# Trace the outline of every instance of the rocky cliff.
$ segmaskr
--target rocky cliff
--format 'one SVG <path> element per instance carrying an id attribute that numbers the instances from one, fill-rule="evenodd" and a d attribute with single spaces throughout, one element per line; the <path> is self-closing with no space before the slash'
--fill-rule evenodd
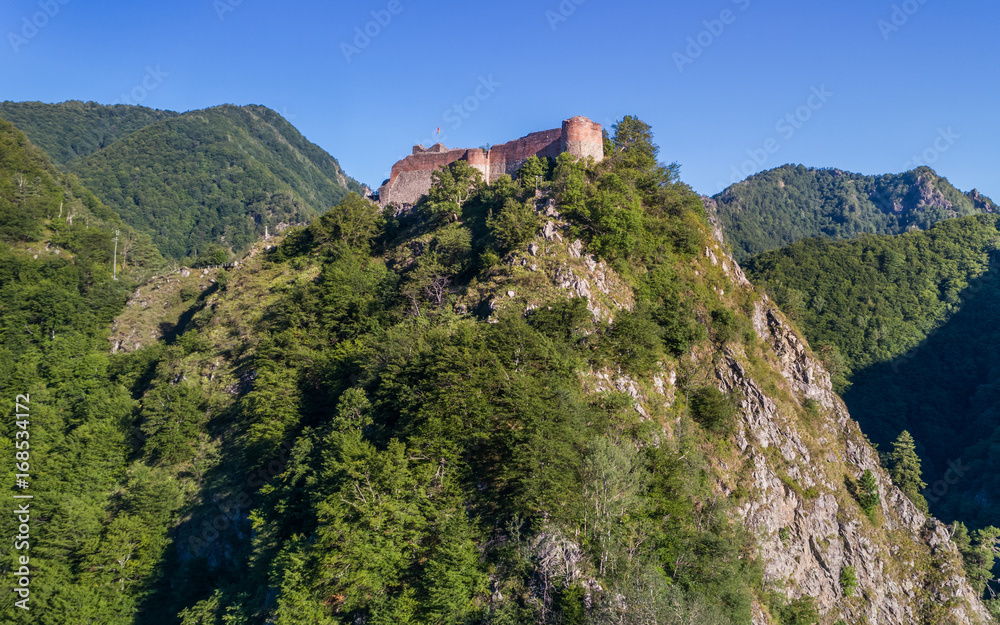
<path id="1" fill-rule="evenodd" d="M 675 366 L 701 372 L 704 380 L 741 399 L 736 449 L 712 454 L 718 495 L 738 501 L 735 509 L 744 526 L 756 537 L 766 583 L 793 598 L 812 596 L 826 623 L 904 624 L 921 623 L 977 624 L 993 622 L 964 576 L 961 558 L 946 526 L 921 512 L 894 486 L 879 462 L 878 455 L 831 386 L 829 373 L 777 307 L 747 280 L 738 264 L 715 242 L 692 264 L 695 275 L 709 280 L 713 271 L 725 277 L 713 287 L 722 298 L 742 303 L 758 340 L 756 346 L 727 346 L 722 353 L 695 350 Z M 526 251 L 510 255 L 507 269 L 473 296 L 489 298 L 492 311 L 512 306 L 529 310 L 561 290 L 566 297 L 588 297 L 590 310 L 597 319 L 613 319 L 617 310 L 631 307 L 632 294 L 615 271 L 590 257 L 578 241 L 562 240 L 567 227 L 549 201 L 538 203 L 545 220 L 540 236 Z M 636 399 L 636 410 L 647 420 L 666 414 L 682 391 L 674 365 L 667 365 L 646 380 L 632 378 L 616 370 L 583 372 L 590 392 L 621 391 Z M 861 509 L 853 494 L 865 469 L 872 471 L 878 484 L 881 505 L 870 517 Z M 858 587 L 847 597 L 840 578 L 846 569 L 854 570 Z M 773 624 L 765 606 L 757 606 L 754 625 Z M 681 420 L 662 422 L 666 437 L 673 438 Z M 547 287 L 540 287 L 539 273 L 545 275 Z"/>

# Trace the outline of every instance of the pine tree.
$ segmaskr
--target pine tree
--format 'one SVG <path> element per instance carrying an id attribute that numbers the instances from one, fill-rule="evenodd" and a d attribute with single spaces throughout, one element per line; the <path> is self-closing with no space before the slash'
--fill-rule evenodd
<path id="1" fill-rule="evenodd" d="M 893 482 L 902 490 L 919 509 L 926 513 L 929 509 L 926 500 L 919 492 L 928 485 L 921 480 L 921 462 L 915 451 L 915 444 L 914 440 L 908 431 L 903 431 L 893 443 L 893 450 L 889 455 L 890 471 Z"/>
<path id="2" fill-rule="evenodd" d="M 871 470 L 866 469 L 861 478 L 859 484 L 860 488 L 858 500 L 862 508 L 869 516 L 873 514 L 880 502 L 878 486 L 877 482 Z"/>

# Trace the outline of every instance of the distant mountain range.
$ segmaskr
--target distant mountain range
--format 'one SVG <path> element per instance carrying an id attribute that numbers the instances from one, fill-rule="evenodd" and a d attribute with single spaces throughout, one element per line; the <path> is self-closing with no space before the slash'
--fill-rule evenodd
<path id="1" fill-rule="evenodd" d="M 0 102 L 0 117 L 12 123 L 31 138 L 32 142 L 42 148 L 56 165 L 64 166 L 74 159 L 87 156 L 134 132 L 159 121 L 179 116 L 179 113 L 129 105 L 103 105 L 92 102 L 69 101 L 58 104 L 49 104 L 38 102 L 6 102 Z"/>
<path id="2" fill-rule="evenodd" d="M 132 106 L 104 106 L 91 103 L 69 102 L 59 104 L 5 103 L 0 107 L 0 117 L 9 118 L 58 163 L 78 178 L 128 224 L 150 235 L 164 256 L 181 260 L 194 258 L 216 246 L 239 253 L 270 229 L 271 233 L 289 224 L 306 222 L 333 206 L 350 191 L 361 191 L 361 184 L 345 175 L 336 159 L 306 139 L 279 114 L 263 106 L 222 106 L 180 114 Z"/>
<path id="3" fill-rule="evenodd" d="M 803 238 L 821 236 L 833 239 L 850 239 L 862 234 L 899 234 L 913 228 L 925 229 L 943 219 L 998 211 L 995 203 L 975 190 L 964 194 L 927 166 L 899 174 L 869 176 L 832 169 L 807 168 L 801 165 L 786 165 L 750 177 L 705 200 L 707 210 L 722 232 L 738 261 L 788 245 Z"/>
<path id="4" fill-rule="evenodd" d="M 147 274 L 160 268 L 164 262 L 149 238 L 123 223 L 116 213 L 105 205 L 74 176 L 60 172 L 42 151 L 12 124 L 0 119 L 0 242 L 25 250 L 36 257 L 44 249 L 38 244 L 45 240 L 44 250 L 55 259 L 68 257 L 67 251 L 84 261 L 102 264 L 110 271 L 113 253 L 112 238 L 117 230 L 120 235 L 119 259 L 122 269 L 127 264 L 130 268 L 140 269 Z"/>

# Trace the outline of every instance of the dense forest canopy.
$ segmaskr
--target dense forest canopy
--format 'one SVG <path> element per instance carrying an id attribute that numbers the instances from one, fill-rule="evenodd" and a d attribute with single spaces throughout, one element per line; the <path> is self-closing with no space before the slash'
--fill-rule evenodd
<path id="1" fill-rule="evenodd" d="M 14 123 L 57 164 L 79 177 L 84 185 L 136 230 L 150 236 L 164 256 L 190 264 L 203 257 L 233 258 L 269 230 L 273 233 L 288 225 L 306 223 L 337 202 L 349 191 L 361 192 L 360 184 L 345 175 L 335 158 L 307 140 L 281 116 L 263 106 L 224 106 L 182 114 L 128 105 L 103 105 L 73 101 L 56 104 L 2 102 L 0 116 Z"/>
<path id="2" fill-rule="evenodd" d="M 164 255 L 176 259 L 195 258 L 216 245 L 239 253 L 261 236 L 291 224 L 306 223 L 351 191 L 360 191 L 360 184 L 344 175 L 335 159 L 307 140 L 277 113 L 260 106 L 237 107 L 228 105 L 184 114 L 150 125 L 85 158 L 71 162 L 68 168 L 128 223 L 151 236 Z"/>
<path id="3" fill-rule="evenodd" d="M 793 165 L 785 166 L 759 173 L 707 200 L 707 204 L 720 225 L 737 261 L 741 262 L 757 254 L 780 248 L 804 238 L 821 236 L 832 239 L 852 239 L 863 234 L 899 234 L 914 228 L 925 229 L 943 219 L 996 211 L 997 207 L 992 201 L 974 190 L 965 195 L 926 166 L 900 174 L 869 176 L 832 169 L 817 169 Z"/>
<path id="4" fill-rule="evenodd" d="M 0 103 L 0 117 L 12 123 L 42 149 L 57 166 L 64 166 L 74 159 L 88 156 L 136 131 L 161 120 L 176 117 L 179 113 L 131 105 L 103 105 L 92 102 L 71 101 L 55 104 L 36 102 L 17 102 L 5 101 Z"/>

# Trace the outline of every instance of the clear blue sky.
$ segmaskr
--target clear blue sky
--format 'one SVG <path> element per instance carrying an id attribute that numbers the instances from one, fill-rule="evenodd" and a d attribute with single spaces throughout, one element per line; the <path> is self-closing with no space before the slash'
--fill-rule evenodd
<path id="1" fill-rule="evenodd" d="M 111 103 L 133 93 L 145 106 L 182 111 L 226 103 L 266 105 L 284 114 L 305 136 L 336 156 L 349 174 L 375 187 L 414 143 L 430 143 L 438 126 L 447 145 L 469 147 L 503 142 L 582 114 L 606 125 L 630 113 L 652 124 L 662 160 L 681 163 L 682 177 L 699 192 L 713 194 L 737 177 L 790 162 L 874 174 L 907 170 L 918 155 L 964 191 L 976 187 L 1000 202 L 1000 83 L 999 4 L 964 0 L 843 0 L 836 2 L 717 0 L 702 2 L 651 2 L 595 0 L 500 1 L 361 0 L 356 2 L 237 0 L 104 1 L 62 0 L 40 0 L 7 0 L 0 11 L 0 99 L 54 102 L 73 99 Z M 345 53 L 344 43 L 355 46 L 356 27 L 376 34 Z M 391 21 L 375 28 L 372 10 Z M 468 103 L 463 118 L 452 107 Z M 25 18 L 43 26 L 25 29 Z"/>

